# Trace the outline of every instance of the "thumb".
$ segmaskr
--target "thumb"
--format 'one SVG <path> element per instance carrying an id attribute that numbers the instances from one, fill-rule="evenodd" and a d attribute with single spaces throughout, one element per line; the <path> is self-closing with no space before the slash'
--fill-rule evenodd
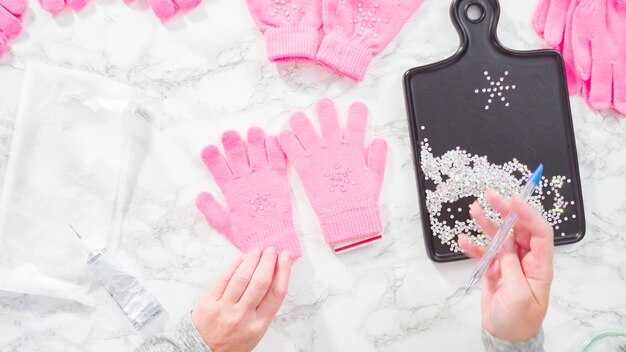
<path id="1" fill-rule="evenodd" d="M 225 235 L 229 235 L 230 225 L 229 214 L 224 209 L 215 199 L 212 194 L 203 191 L 196 199 L 196 206 L 203 214 L 209 223 Z"/>

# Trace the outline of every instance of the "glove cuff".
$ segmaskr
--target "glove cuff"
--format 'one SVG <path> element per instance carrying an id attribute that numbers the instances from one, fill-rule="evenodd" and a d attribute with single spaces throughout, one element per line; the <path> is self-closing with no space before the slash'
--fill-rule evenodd
<path id="1" fill-rule="evenodd" d="M 363 80 L 368 67 L 373 58 L 372 50 L 364 45 L 357 39 L 349 37 L 339 33 L 328 33 L 322 41 L 316 58 L 318 62 L 341 74 L 358 81 Z"/>
<path id="2" fill-rule="evenodd" d="M 338 244 L 369 238 L 382 232 L 383 228 L 378 205 L 372 202 L 361 202 L 357 203 L 343 205 L 318 214 L 319 221 L 326 241 L 329 245 L 334 246 Z"/>
<path id="3" fill-rule="evenodd" d="M 264 33 L 268 58 L 272 62 L 296 59 L 302 59 L 309 60 L 314 59 L 319 45 L 319 30 L 315 26 L 298 24 L 293 23 L 277 27 L 271 27 L 266 29 Z"/>
<path id="4" fill-rule="evenodd" d="M 271 246 L 275 248 L 277 253 L 279 253 L 284 250 L 288 251 L 292 259 L 296 259 L 302 255 L 302 251 L 298 237 L 291 219 L 268 223 L 260 229 L 253 229 L 253 233 L 246 236 L 245 240 L 235 242 L 242 251 L 246 253 L 256 248 L 264 249 Z"/>

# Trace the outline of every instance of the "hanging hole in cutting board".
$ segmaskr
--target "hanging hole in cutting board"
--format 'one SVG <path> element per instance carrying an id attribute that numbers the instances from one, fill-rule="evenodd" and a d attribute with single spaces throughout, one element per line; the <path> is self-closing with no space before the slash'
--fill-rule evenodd
<path id="1" fill-rule="evenodd" d="M 472 3 L 467 6 L 465 10 L 465 15 L 466 17 L 470 22 L 477 23 L 481 22 L 485 17 L 485 9 L 481 4 L 477 3 Z"/>

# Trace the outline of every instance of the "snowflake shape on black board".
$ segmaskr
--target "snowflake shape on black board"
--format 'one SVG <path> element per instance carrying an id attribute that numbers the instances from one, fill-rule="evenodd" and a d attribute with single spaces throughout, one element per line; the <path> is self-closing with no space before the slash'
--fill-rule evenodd
<path id="1" fill-rule="evenodd" d="M 488 71 L 484 71 L 484 75 L 488 83 L 487 87 L 474 90 L 475 94 L 479 94 L 482 93 L 487 95 L 487 103 L 485 106 L 485 110 L 489 110 L 492 103 L 500 101 L 505 107 L 509 107 L 510 105 L 505 96 L 508 91 L 517 89 L 515 84 L 511 85 L 505 83 L 505 78 L 509 75 L 509 71 L 504 71 L 504 75 L 496 79 L 490 75 Z"/>

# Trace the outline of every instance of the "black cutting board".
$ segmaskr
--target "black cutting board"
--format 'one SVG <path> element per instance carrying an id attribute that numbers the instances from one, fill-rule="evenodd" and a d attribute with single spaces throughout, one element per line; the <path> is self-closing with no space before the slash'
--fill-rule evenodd
<path id="1" fill-rule="evenodd" d="M 516 51 L 505 48 L 499 41 L 496 32 L 500 9 L 498 0 L 455 0 L 451 7 L 451 18 L 461 38 L 460 48 L 453 56 L 443 61 L 407 71 L 404 78 L 405 95 L 418 187 L 424 238 L 429 257 L 437 263 L 465 259 L 464 254 L 453 252 L 437 238 L 433 236 L 427 208 L 425 190 L 432 186 L 424 177 L 420 164 L 420 144 L 427 140 L 435 157 L 458 146 L 472 154 L 487 156 L 490 163 L 501 165 L 515 158 L 532 169 L 540 163 L 545 165 L 544 176 L 562 175 L 572 180 L 560 191 L 566 200 L 575 202 L 567 210 L 570 220 L 563 222 L 555 232 L 555 245 L 579 242 L 585 235 L 585 223 L 576 149 L 563 61 L 559 53 L 551 50 Z M 453 209 L 465 209 L 474 199 L 464 199 L 449 205 Z M 470 7 L 477 9 L 480 16 L 469 18 Z M 465 211 L 456 215 L 459 220 L 467 219 L 469 215 Z M 544 207 L 550 208 L 551 204 L 544 200 Z"/>

